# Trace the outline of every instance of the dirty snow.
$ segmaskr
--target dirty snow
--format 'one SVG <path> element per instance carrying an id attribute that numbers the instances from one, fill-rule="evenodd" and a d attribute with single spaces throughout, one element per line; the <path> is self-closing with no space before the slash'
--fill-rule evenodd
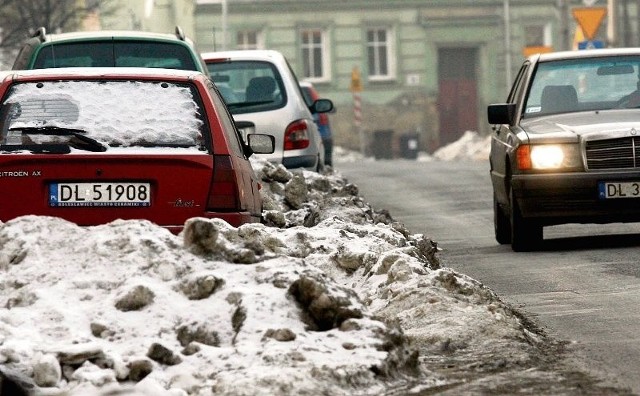
<path id="1" fill-rule="evenodd" d="M 254 165 L 263 182 L 265 224 L 252 224 L 234 228 L 219 220 L 189 219 L 182 234 L 177 236 L 146 221 L 120 221 L 84 229 L 61 219 L 27 216 L 0 225 L 0 368 L 3 375 L 40 395 L 98 395 L 117 394 L 156 396 L 211 395 L 353 395 L 408 394 L 445 387 L 453 381 L 429 368 L 429 350 L 437 354 L 464 349 L 479 355 L 500 354 L 502 361 L 526 361 L 531 346 L 545 342 L 543 336 L 528 330 L 518 315 L 478 281 L 439 265 L 437 242 L 424 235 L 410 233 L 387 213 L 373 209 L 358 193 L 358 189 L 336 171 L 322 175 L 311 172 L 292 172 L 256 159 Z M 344 161 L 357 154 L 335 150 Z"/>

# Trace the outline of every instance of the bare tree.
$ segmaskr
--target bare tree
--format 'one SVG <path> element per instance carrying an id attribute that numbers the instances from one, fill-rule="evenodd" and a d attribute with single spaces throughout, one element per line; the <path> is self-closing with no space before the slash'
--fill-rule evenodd
<path id="1" fill-rule="evenodd" d="M 0 0 L 0 49 L 13 50 L 19 47 L 38 27 L 43 27 L 49 32 L 77 30 L 85 16 L 92 11 L 106 9 L 111 0 L 87 0 L 83 1 L 73 0 Z"/>

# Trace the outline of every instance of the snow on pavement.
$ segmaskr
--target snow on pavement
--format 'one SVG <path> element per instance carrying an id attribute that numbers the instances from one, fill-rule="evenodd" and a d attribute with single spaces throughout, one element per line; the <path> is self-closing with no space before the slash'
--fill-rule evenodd
<path id="1" fill-rule="evenodd" d="M 446 385 L 447 379 L 431 371 L 418 351 L 466 348 L 481 353 L 498 351 L 515 359 L 526 358 L 530 345 L 545 341 L 525 328 L 518 315 L 478 281 L 439 265 L 437 241 L 409 232 L 386 213 L 374 210 L 339 173 L 294 172 L 254 159 L 254 167 L 264 182 L 265 224 L 250 224 L 235 228 L 220 220 L 190 219 L 181 235 L 175 235 L 147 221 L 121 221 L 85 229 L 57 218 L 26 216 L 0 225 L 0 372 L 38 395 L 97 395 L 118 394 L 158 396 L 206 395 L 375 395 L 411 385 L 411 392 Z"/>

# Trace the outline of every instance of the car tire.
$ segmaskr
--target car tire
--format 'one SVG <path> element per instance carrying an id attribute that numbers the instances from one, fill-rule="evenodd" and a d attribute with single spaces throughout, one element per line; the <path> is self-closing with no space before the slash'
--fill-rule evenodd
<path id="1" fill-rule="evenodd" d="M 511 246 L 513 251 L 518 252 L 531 251 L 536 249 L 541 245 L 543 238 L 543 227 L 535 222 L 523 218 L 514 195 L 513 190 L 511 190 L 510 194 L 511 214 L 510 212 L 511 234 Z"/>
<path id="2" fill-rule="evenodd" d="M 504 209 L 500 206 L 494 193 L 493 197 L 494 223 L 495 236 L 496 240 L 499 244 L 511 244 L 511 224 L 509 216 L 505 213 Z"/>

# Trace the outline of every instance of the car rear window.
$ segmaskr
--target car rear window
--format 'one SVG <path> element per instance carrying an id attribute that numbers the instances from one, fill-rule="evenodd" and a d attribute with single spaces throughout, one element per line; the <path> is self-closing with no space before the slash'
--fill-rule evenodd
<path id="1" fill-rule="evenodd" d="M 199 70 L 188 48 L 180 44 L 167 43 L 148 41 L 133 41 L 129 42 L 109 41 L 94 41 L 78 43 L 56 43 L 44 46 L 38 53 L 32 68 L 36 69 L 64 67 L 134 67 L 165 68 L 187 70 Z"/>
<path id="2" fill-rule="evenodd" d="M 269 62 L 255 61 L 226 61 L 207 63 L 207 67 L 211 76 L 232 114 L 238 114 L 271 110 L 283 107 L 286 103 L 287 98 L 282 79 L 276 67 Z"/>
<path id="3" fill-rule="evenodd" d="M 4 98 L 0 109 L 1 145 L 10 145 L 59 143 L 70 137 L 51 133 L 34 133 L 34 129 L 69 128 L 81 131 L 82 135 L 99 142 L 108 147 L 171 147 L 198 150 L 206 150 L 208 134 L 204 133 L 205 123 L 202 117 L 203 113 L 195 87 L 167 82 L 133 81 L 46 81 L 15 84 Z"/>

